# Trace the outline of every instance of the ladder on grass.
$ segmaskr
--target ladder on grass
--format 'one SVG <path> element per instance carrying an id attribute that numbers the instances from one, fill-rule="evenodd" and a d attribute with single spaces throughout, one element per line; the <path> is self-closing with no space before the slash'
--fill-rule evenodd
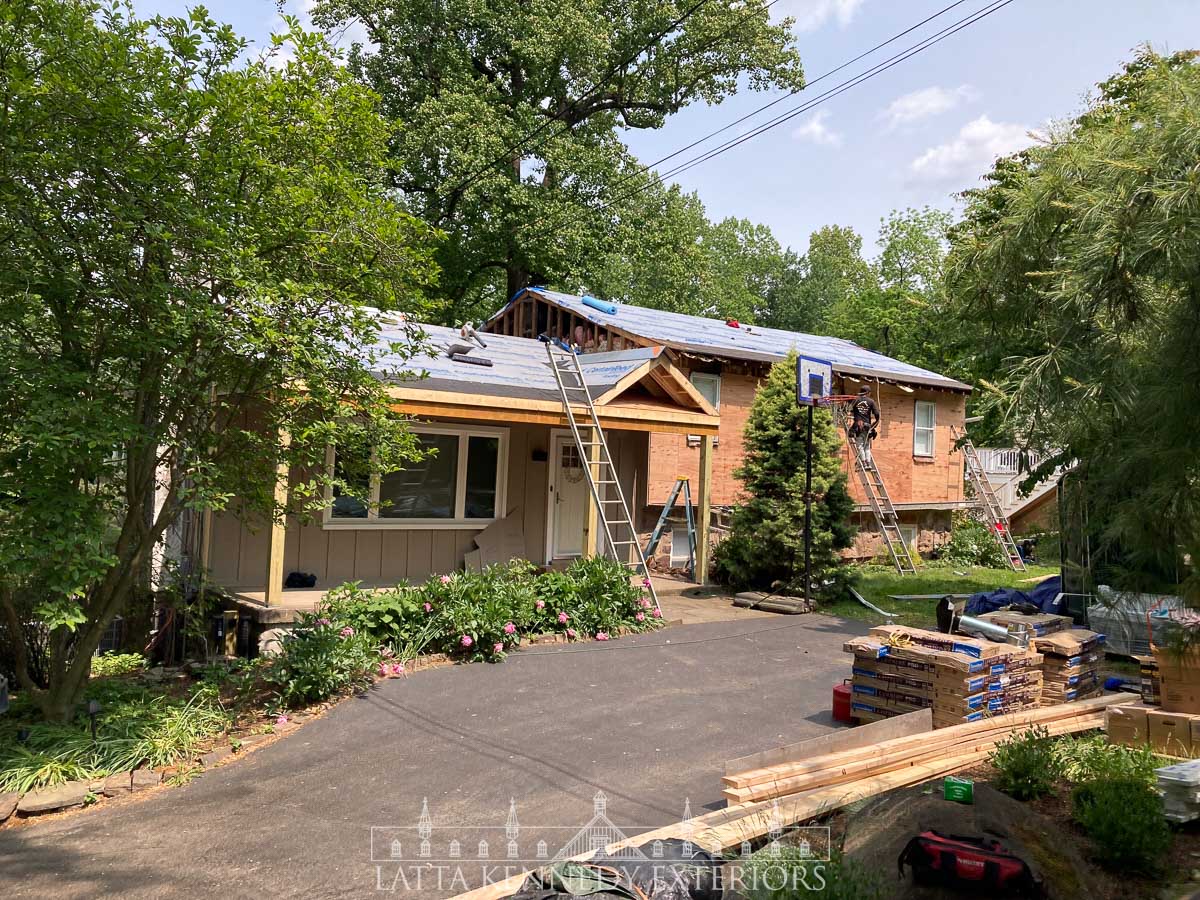
<path id="1" fill-rule="evenodd" d="M 900 527 L 898 516 L 878 468 L 873 458 L 868 439 L 848 436 L 847 439 L 856 457 L 856 469 L 886 546 L 897 572 L 902 575 L 917 573 L 914 561 Z"/>
<path id="2" fill-rule="evenodd" d="M 986 474 L 975 447 L 964 430 L 956 426 L 951 426 L 951 435 L 964 454 L 968 479 L 973 489 L 978 507 L 984 515 L 990 530 L 1000 546 L 1007 559 L 1010 566 L 1014 571 L 1025 572 L 1027 569 L 1011 533 L 1009 522 Z"/>
<path id="3" fill-rule="evenodd" d="M 575 443 L 597 512 L 597 519 L 605 539 L 604 547 L 614 559 L 626 565 L 643 578 L 655 607 L 661 613 L 661 608 L 627 503 L 590 393 L 587 387 L 577 353 L 559 340 L 542 335 L 540 339 L 545 343 L 550 364 L 561 398 L 566 420 Z M 587 410 L 582 424 L 577 417 L 575 406 L 582 406 Z M 589 541 L 597 536 L 589 535 Z"/>

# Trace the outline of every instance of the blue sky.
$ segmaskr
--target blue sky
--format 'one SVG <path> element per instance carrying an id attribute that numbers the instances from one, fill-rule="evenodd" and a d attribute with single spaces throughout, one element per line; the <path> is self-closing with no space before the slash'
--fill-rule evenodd
<path id="1" fill-rule="evenodd" d="M 713 219 L 736 215 L 769 225 L 781 242 L 803 250 L 811 232 L 825 224 L 851 225 L 865 236 L 869 257 L 881 218 L 894 208 L 929 204 L 952 209 L 951 193 L 976 184 L 997 153 L 1010 152 L 1031 141 L 1027 134 L 1076 111 L 1090 87 L 1114 72 L 1140 42 L 1170 51 L 1200 46 L 1200 3 L 1190 0 L 1018 0 L 928 50 L 803 115 L 679 176 L 683 188 L 698 192 Z M 796 18 L 795 32 L 810 80 L 948 5 L 951 0 L 778 0 L 771 13 Z M 639 157 L 648 163 L 773 99 L 773 95 L 745 91 L 717 107 L 695 106 L 673 117 L 660 132 L 628 132 L 624 138 Z M 210 0 L 205 4 L 216 19 L 231 23 L 241 35 L 262 43 L 278 22 L 274 0 Z M 986 0 L 969 0 L 918 32 L 813 89 L 824 89 L 909 45 L 911 41 L 986 5 Z M 139 14 L 176 13 L 196 4 L 167 0 L 132 0 Z M 287 9 L 304 17 L 307 0 L 287 0 Z M 762 119 L 803 101 L 804 94 L 777 106 Z M 714 141 L 713 145 L 758 123 L 754 120 Z"/>

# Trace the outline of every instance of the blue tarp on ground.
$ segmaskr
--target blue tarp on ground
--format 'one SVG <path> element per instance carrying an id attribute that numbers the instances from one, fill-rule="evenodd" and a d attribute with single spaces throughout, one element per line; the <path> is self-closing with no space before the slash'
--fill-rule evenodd
<path id="1" fill-rule="evenodd" d="M 1043 613 L 1062 614 L 1062 603 L 1055 600 L 1061 592 L 1061 576 L 1055 576 L 1038 583 L 1029 593 L 1015 588 L 1003 588 L 987 592 L 976 593 L 968 599 L 965 609 L 965 614 L 975 616 L 1017 604 L 1029 604 L 1035 606 Z"/>

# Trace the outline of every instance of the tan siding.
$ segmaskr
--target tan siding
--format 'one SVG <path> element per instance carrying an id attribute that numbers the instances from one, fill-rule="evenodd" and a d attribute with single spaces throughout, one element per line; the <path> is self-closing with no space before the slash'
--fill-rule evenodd
<path id="1" fill-rule="evenodd" d="M 407 576 L 408 570 L 408 555 L 409 531 L 382 531 L 382 554 L 380 576 L 381 580 L 385 582 L 404 580 Z"/>

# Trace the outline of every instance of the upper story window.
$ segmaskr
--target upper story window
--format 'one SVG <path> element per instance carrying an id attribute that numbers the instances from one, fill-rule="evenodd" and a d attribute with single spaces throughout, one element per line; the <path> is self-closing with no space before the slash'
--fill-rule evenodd
<path id="1" fill-rule="evenodd" d="M 342 459 L 334 447 L 329 450 L 328 463 L 339 477 L 356 485 L 356 492 L 368 496 L 368 502 L 332 490 L 322 524 L 327 528 L 482 528 L 504 513 L 507 476 L 508 429 L 478 426 L 458 427 L 419 425 L 412 429 L 429 455 L 403 469 L 368 477 L 366 459 Z"/>
<path id="2" fill-rule="evenodd" d="M 697 390 L 713 407 L 719 411 L 720 405 L 721 383 L 721 377 L 718 373 L 692 372 L 688 378 Z M 700 439 L 699 435 L 688 434 L 687 439 L 689 446 L 694 446 L 698 444 Z M 713 441 L 714 445 L 718 443 L 718 438 L 714 436 Z"/>
<path id="3" fill-rule="evenodd" d="M 935 412 L 936 404 L 929 401 L 916 400 L 914 411 L 914 439 L 913 456 L 930 457 L 934 456 Z"/>

